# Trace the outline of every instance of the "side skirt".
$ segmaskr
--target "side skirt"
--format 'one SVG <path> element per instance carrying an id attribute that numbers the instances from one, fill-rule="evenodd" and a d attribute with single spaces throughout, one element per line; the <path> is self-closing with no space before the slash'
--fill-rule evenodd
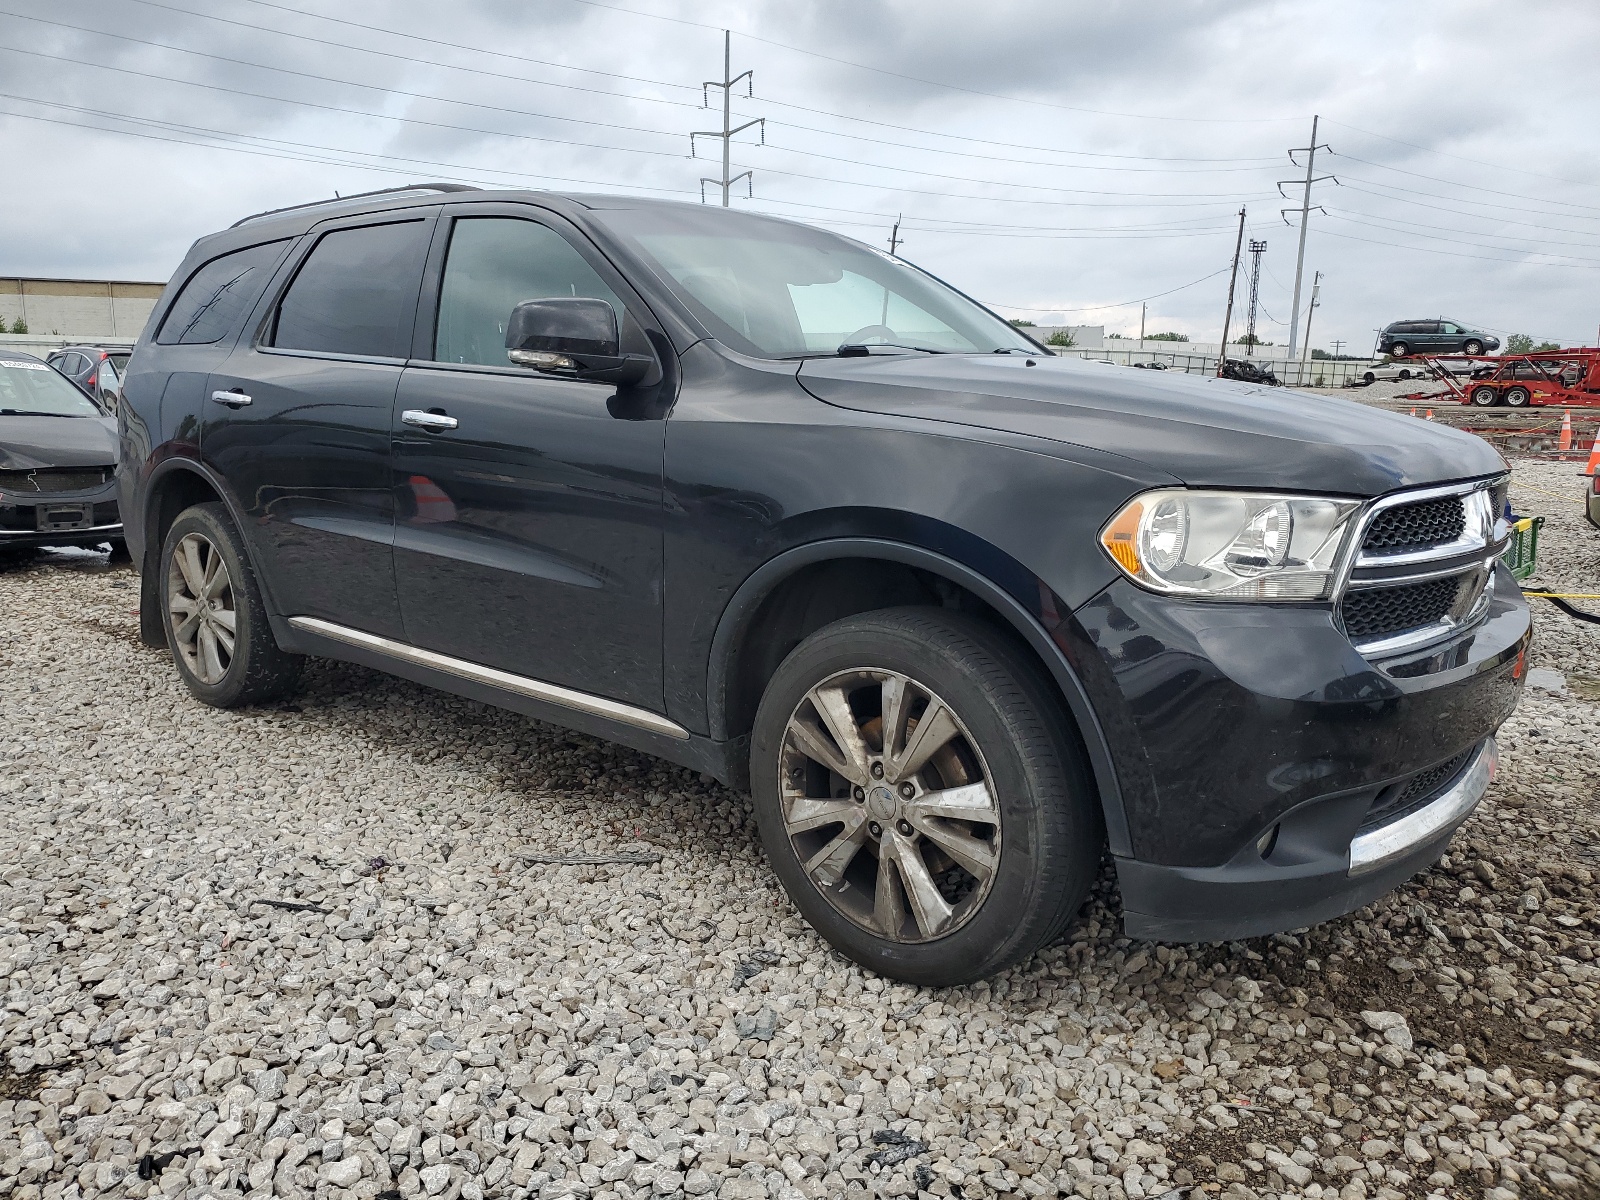
<path id="1" fill-rule="evenodd" d="M 626 746 L 711 775 L 724 782 L 737 777 L 734 767 L 743 769 L 744 742 L 718 742 L 691 733 L 664 716 L 634 706 L 431 651 L 313 617 L 292 616 L 278 624 L 278 640 L 286 651 L 349 661 L 471 699 L 507 709 Z"/>

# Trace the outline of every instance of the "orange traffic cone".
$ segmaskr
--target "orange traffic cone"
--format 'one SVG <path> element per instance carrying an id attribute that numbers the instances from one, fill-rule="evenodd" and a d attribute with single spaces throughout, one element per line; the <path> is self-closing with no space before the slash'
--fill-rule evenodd
<path id="1" fill-rule="evenodd" d="M 1417 410 L 1414 405 L 1410 410 L 1409 415 L 1414 418 L 1417 416 Z"/>
<path id="2" fill-rule="evenodd" d="M 1600 431 L 1598 431 L 1591 445 L 1588 462 L 1584 474 L 1591 477 L 1595 476 L 1597 471 L 1600 467 Z"/>
<path id="3" fill-rule="evenodd" d="M 1425 419 L 1432 422 L 1435 418 L 1433 410 L 1429 408 L 1426 413 Z"/>
<path id="4" fill-rule="evenodd" d="M 1567 451 L 1572 448 L 1573 432 L 1570 409 L 1565 412 L 1559 435 L 1558 446 L 1559 451 Z"/>

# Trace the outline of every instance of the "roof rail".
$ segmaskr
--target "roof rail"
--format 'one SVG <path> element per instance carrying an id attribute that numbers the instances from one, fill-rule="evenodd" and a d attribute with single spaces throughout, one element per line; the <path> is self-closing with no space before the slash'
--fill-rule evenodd
<path id="1" fill-rule="evenodd" d="M 471 185 L 446 182 L 427 182 L 370 191 L 288 206 L 252 214 L 234 223 L 230 228 L 236 228 L 251 222 L 285 213 L 372 197 L 411 192 L 453 192 L 482 190 Z"/>

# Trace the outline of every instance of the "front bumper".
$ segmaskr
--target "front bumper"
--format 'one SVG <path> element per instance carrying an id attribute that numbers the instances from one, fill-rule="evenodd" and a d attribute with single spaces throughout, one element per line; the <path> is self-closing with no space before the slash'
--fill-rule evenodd
<path id="1" fill-rule="evenodd" d="M 1355 650 L 1326 608 L 1173 601 L 1118 582 L 1075 613 L 1094 651 L 1075 664 L 1105 729 L 1121 786 L 1127 843 L 1114 846 L 1127 930 L 1133 936 L 1182 941 L 1227 940 L 1305 926 L 1361 907 L 1435 860 L 1486 789 L 1493 756 L 1492 737 L 1520 698 L 1531 625 L 1526 602 L 1508 571 L 1497 566 L 1487 615 L 1446 642 L 1371 662 Z"/>
<path id="2" fill-rule="evenodd" d="M 0 547 L 18 547 L 92 545 L 122 540 L 124 533 L 115 481 L 83 492 L 56 492 L 30 493 L 0 492 Z M 81 509 L 87 524 L 72 523 L 77 527 L 59 527 L 52 510 Z"/>
<path id="3" fill-rule="evenodd" d="M 1183 942 L 1233 940 L 1307 926 L 1348 913 L 1384 895 L 1440 858 L 1455 831 L 1478 805 L 1493 778 L 1498 758 L 1492 736 L 1470 751 L 1464 767 L 1423 806 L 1395 820 L 1352 837 L 1343 855 L 1336 850 L 1338 838 L 1304 862 L 1274 861 L 1278 846 L 1263 855 L 1254 845 L 1226 866 L 1206 868 L 1159 866 L 1128 860 L 1117 861 L 1125 905 L 1125 928 L 1130 936 L 1153 940 Z M 1284 822 L 1278 826 L 1277 841 L 1285 839 Z"/>

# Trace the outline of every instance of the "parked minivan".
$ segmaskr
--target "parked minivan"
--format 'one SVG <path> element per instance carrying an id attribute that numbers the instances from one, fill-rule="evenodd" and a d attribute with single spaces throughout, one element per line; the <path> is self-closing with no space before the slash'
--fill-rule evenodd
<path id="1" fill-rule="evenodd" d="M 1477 355 L 1496 352 L 1501 345 L 1498 338 L 1451 321 L 1440 319 L 1394 322 L 1380 331 L 1377 347 L 1378 354 L 1402 358 L 1415 354 L 1454 354 Z"/>
<path id="2" fill-rule="evenodd" d="M 1476 436 L 1341 400 L 1170 372 L 1109 371 L 1052 352 L 928 272 L 843 236 L 768 216 L 654 200 L 422 185 L 259 215 L 195 243 L 154 310 L 131 362 L 120 416 L 126 529 L 142 573 L 141 629 L 202 703 L 232 708 L 286 695 L 306 654 L 345 659 L 621 742 L 751 791 L 766 854 L 799 910 L 832 945 L 877 972 L 925 985 L 975 980 L 1023 960 L 1071 923 L 1109 850 L 1130 935 L 1173 941 L 1234 939 L 1307 925 L 1356 909 L 1432 863 L 1486 791 L 1496 766 L 1494 734 L 1518 701 L 1531 629 L 1525 600 L 1502 564 L 1507 464 Z"/>

